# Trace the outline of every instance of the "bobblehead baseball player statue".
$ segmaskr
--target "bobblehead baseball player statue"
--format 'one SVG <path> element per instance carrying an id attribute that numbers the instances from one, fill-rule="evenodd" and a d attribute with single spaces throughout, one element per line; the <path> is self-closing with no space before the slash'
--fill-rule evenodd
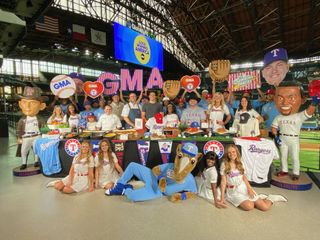
<path id="1" fill-rule="evenodd" d="M 299 135 L 302 123 L 313 115 L 320 100 L 316 95 L 312 97 L 312 104 L 305 110 L 299 113 L 298 111 L 302 103 L 303 90 L 301 86 L 298 82 L 282 82 L 276 89 L 275 97 L 274 101 L 280 113 L 273 121 L 271 127 L 272 134 L 275 136 L 276 141 L 279 145 L 281 156 L 281 171 L 275 174 L 279 177 L 283 177 L 288 175 L 288 153 L 290 154 L 293 165 L 293 173 L 291 176 L 291 180 L 298 180 L 300 174 L 299 147 Z M 276 134 L 279 130 L 279 135 Z"/>
<path id="2" fill-rule="evenodd" d="M 21 151 L 22 165 L 20 166 L 20 170 L 23 170 L 27 168 L 27 157 L 30 150 L 33 146 L 36 139 L 40 137 L 40 128 L 46 123 L 36 115 L 40 112 L 38 111 L 44 110 L 46 106 L 45 102 L 47 99 L 47 97 L 41 95 L 41 89 L 37 87 L 31 87 L 27 86 L 24 88 L 24 92 L 22 96 L 20 95 L 16 96 L 20 99 L 19 102 L 19 106 L 25 116 L 24 116 L 18 121 L 17 128 L 17 133 L 18 143 L 21 143 Z M 34 167 L 39 167 L 38 157 L 35 154 L 34 158 L 35 160 Z"/>

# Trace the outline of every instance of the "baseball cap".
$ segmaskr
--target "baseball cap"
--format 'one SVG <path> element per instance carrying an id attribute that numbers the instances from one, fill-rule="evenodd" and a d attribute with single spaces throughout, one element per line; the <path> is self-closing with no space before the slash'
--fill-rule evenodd
<path id="1" fill-rule="evenodd" d="M 265 67 L 271 63 L 275 61 L 276 61 L 280 60 L 288 62 L 288 57 L 286 49 L 282 48 L 277 48 L 267 52 L 264 56 L 264 63 L 263 67 Z"/>
<path id="2" fill-rule="evenodd" d="M 90 105 L 91 107 L 91 105 L 90 101 L 85 101 L 83 105 L 86 106 L 86 105 Z"/>
<path id="3" fill-rule="evenodd" d="M 184 144 L 183 143 L 182 149 L 181 149 L 183 153 L 187 154 L 193 157 L 195 157 L 197 155 L 198 151 L 198 147 L 194 144 L 188 142 Z"/>
<path id="4" fill-rule="evenodd" d="M 89 112 L 87 116 L 87 118 L 93 117 L 94 119 L 95 117 L 94 113 L 90 112 Z"/>
<path id="5" fill-rule="evenodd" d="M 163 101 L 170 101 L 170 98 L 165 96 L 162 100 Z"/>
<path id="6" fill-rule="evenodd" d="M 201 92 L 204 93 L 208 93 L 208 90 L 205 89 Z"/>
<path id="7" fill-rule="evenodd" d="M 162 124 L 163 122 L 163 115 L 160 113 L 156 113 L 154 116 L 155 120 L 157 124 Z"/>
<path id="8" fill-rule="evenodd" d="M 192 122 L 190 126 L 192 128 L 200 128 L 200 126 L 198 122 Z"/>
<path id="9" fill-rule="evenodd" d="M 242 124 L 246 124 L 251 116 L 250 115 L 249 113 L 245 112 L 246 113 L 242 113 L 240 116 L 240 122 L 238 123 Z"/>
<path id="10" fill-rule="evenodd" d="M 268 89 L 267 92 L 267 94 L 271 94 L 274 95 L 275 94 L 275 90 L 273 89 Z"/>
<path id="11" fill-rule="evenodd" d="M 208 94 L 206 97 L 207 100 L 212 99 L 212 94 Z"/>

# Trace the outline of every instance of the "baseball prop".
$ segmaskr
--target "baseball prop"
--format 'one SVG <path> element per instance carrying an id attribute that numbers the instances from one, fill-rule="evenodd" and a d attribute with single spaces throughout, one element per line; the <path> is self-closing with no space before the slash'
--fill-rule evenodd
<path id="1" fill-rule="evenodd" d="M 152 170 L 140 164 L 132 162 L 128 165 L 126 169 L 118 181 L 114 188 L 106 191 L 106 195 L 120 195 L 124 194 L 131 201 L 144 201 L 159 198 L 163 195 L 169 196 L 171 201 L 176 202 L 194 197 L 197 192 L 195 180 L 191 173 L 197 164 L 202 155 L 201 153 L 198 153 L 198 149 L 196 145 L 191 143 L 185 143 L 183 146 L 179 144 L 176 150 L 176 155 L 174 163 L 168 163 L 156 166 Z M 144 187 L 139 189 L 132 189 L 132 186 L 128 182 L 133 176 L 137 176 L 140 180 L 144 182 Z"/>
<path id="2" fill-rule="evenodd" d="M 200 86 L 201 81 L 199 77 L 200 76 L 195 75 L 189 76 L 190 75 L 186 75 L 182 77 L 180 81 L 182 88 L 183 88 L 189 92 L 191 92 L 195 90 L 196 88 Z"/>
<path id="3" fill-rule="evenodd" d="M 163 87 L 163 92 L 166 97 L 170 98 L 170 100 L 171 100 L 175 99 L 179 92 L 181 87 L 180 81 L 176 80 L 168 80 L 164 82 Z"/>
<path id="4" fill-rule="evenodd" d="M 83 84 L 85 79 L 83 75 L 79 73 L 75 72 L 71 73 L 70 72 L 69 77 L 71 77 L 73 79 L 76 85 L 76 93 L 79 94 L 83 91 Z"/>
<path id="5" fill-rule="evenodd" d="M 58 75 L 52 79 L 50 83 L 50 88 L 53 94 L 59 97 L 60 98 L 67 98 L 73 95 L 75 95 L 74 94 L 76 90 L 76 85 L 73 79 L 72 78 L 65 75 Z"/>
<path id="6" fill-rule="evenodd" d="M 314 80 L 309 84 L 308 91 L 310 96 L 312 97 L 317 96 L 319 99 L 320 97 L 320 80 Z"/>
<path id="7" fill-rule="evenodd" d="M 40 128 L 44 127 L 45 121 L 37 115 L 40 111 L 45 109 L 46 107 L 45 101 L 49 99 L 45 96 L 41 96 L 41 89 L 37 87 L 32 87 L 26 86 L 24 89 L 23 95 L 16 95 L 19 99 L 19 106 L 24 116 L 21 117 L 17 124 L 17 140 L 21 145 L 21 156 L 22 164 L 19 169 L 14 169 L 12 173 L 16 176 L 28 176 L 39 173 L 37 170 L 39 169 L 39 158 L 36 154 L 34 157 L 35 162 L 33 168 L 29 169 L 27 163 L 27 159 L 29 152 L 34 145 L 36 139 L 41 137 Z"/>
<path id="8" fill-rule="evenodd" d="M 94 99 L 98 97 L 102 94 L 103 94 L 104 90 L 104 85 L 100 82 L 94 82 L 88 81 L 84 83 L 83 88 L 84 93 L 90 97 Z"/>
<path id="9" fill-rule="evenodd" d="M 286 178 L 289 176 L 288 169 L 288 156 L 290 155 L 293 167 L 291 178 L 294 181 L 298 181 L 300 176 L 300 161 L 299 157 L 300 147 L 299 138 L 301 126 L 305 120 L 312 117 L 316 109 L 316 105 L 319 103 L 319 99 L 315 96 L 312 97 L 312 103 L 306 110 L 299 112 L 299 109 L 303 101 L 301 94 L 301 84 L 297 82 L 281 82 L 279 86 L 276 89 L 275 97 L 274 101 L 280 113 L 273 121 L 271 127 L 272 132 L 275 137 L 275 139 L 279 146 L 281 154 L 281 171 L 276 174 L 277 177 L 282 177 Z M 316 94 L 317 84 L 313 82 L 309 88 L 313 94 Z M 278 131 L 280 135 L 276 135 Z"/>
<path id="10" fill-rule="evenodd" d="M 213 60 L 215 61 L 211 61 L 209 65 L 209 73 L 212 80 L 214 82 L 218 81 L 222 82 L 227 79 L 228 76 L 230 71 L 231 65 L 230 61 L 228 60 Z"/>

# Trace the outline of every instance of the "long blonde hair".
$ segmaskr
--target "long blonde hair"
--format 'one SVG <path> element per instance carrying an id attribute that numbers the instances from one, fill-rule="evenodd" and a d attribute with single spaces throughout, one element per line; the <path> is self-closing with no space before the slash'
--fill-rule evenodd
<path id="1" fill-rule="evenodd" d="M 225 166 L 224 171 L 225 174 L 229 174 L 231 171 L 231 160 L 228 155 L 229 150 L 232 148 L 234 148 L 236 151 L 237 156 L 235 160 L 235 165 L 237 170 L 238 169 L 242 175 L 243 173 L 244 175 L 244 170 L 243 165 L 241 161 L 241 156 L 239 151 L 235 144 L 230 144 L 228 145 L 227 145 L 225 153 L 223 160 Z"/>
<path id="2" fill-rule="evenodd" d="M 62 120 L 64 118 L 64 114 L 60 105 L 55 105 L 53 111 L 53 112 L 50 118 L 51 118 L 51 121 L 53 121 L 53 119 L 57 118 L 55 117 L 60 117 Z M 56 111 L 59 107 L 61 111 L 60 116 L 56 113 Z"/>
<path id="3" fill-rule="evenodd" d="M 217 92 L 213 95 L 209 110 L 210 112 L 211 110 L 215 105 L 216 99 L 215 101 L 215 96 L 218 96 L 216 95 L 220 96 L 221 102 L 220 100 L 220 105 L 222 108 L 223 110 L 223 107 L 225 104 L 224 98 L 222 94 L 223 93 Z"/>
<path id="4" fill-rule="evenodd" d="M 84 164 L 89 164 L 90 160 L 90 159 L 92 156 L 92 149 L 91 145 L 89 141 L 83 141 L 81 145 L 81 148 L 84 144 L 88 144 L 89 148 L 89 151 L 87 156 L 85 156 L 83 155 L 81 149 L 80 152 L 76 157 L 76 161 L 79 162 L 80 162 L 81 159 L 86 158 L 86 162 L 85 160 Z"/>
<path id="5" fill-rule="evenodd" d="M 112 169 L 113 168 L 114 170 L 114 165 L 115 165 L 112 153 L 112 150 L 110 141 L 106 139 L 102 139 L 104 140 L 101 140 L 99 144 L 98 161 L 99 162 L 98 169 L 101 169 L 103 165 L 104 157 L 104 152 L 103 152 L 101 147 L 102 143 L 106 143 L 108 145 L 107 156 L 108 154 L 109 163 Z"/>

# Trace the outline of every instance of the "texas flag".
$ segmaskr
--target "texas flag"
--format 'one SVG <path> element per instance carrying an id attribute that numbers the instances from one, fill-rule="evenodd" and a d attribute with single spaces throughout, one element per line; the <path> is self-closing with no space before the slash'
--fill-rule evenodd
<path id="1" fill-rule="evenodd" d="M 72 24 L 72 38 L 75 40 L 84 41 L 88 40 L 87 39 L 85 31 L 85 26 L 78 25 L 76 24 Z"/>

